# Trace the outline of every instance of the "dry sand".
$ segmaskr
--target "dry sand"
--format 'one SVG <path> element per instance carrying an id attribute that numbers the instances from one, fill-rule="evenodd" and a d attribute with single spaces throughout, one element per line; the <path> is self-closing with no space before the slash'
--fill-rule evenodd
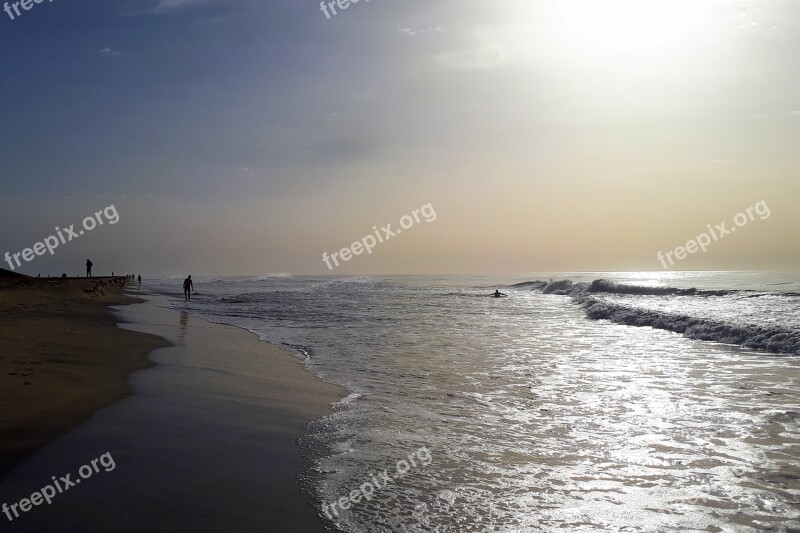
<path id="1" fill-rule="evenodd" d="M 120 287 L 107 286 L 101 295 L 92 296 L 88 293 L 100 279 L 40 279 L 12 276 L 6 272 L 0 278 L 0 477 L 14 463 L 69 429 L 85 421 L 97 410 L 109 405 L 131 393 L 128 377 L 131 372 L 148 366 L 147 354 L 155 348 L 168 345 L 164 340 L 152 335 L 138 334 L 118 328 L 107 305 L 142 301 L 122 295 Z"/>
<path id="2" fill-rule="evenodd" d="M 30 435 L 53 434 L 53 425 L 63 429 L 70 425 L 59 421 L 59 400 L 38 398 L 26 390 L 37 387 L 43 397 L 64 390 L 81 399 L 75 406 L 100 405 L 98 394 L 110 389 L 122 396 L 128 387 L 98 383 L 111 354 L 117 357 L 123 344 L 132 351 L 122 359 L 143 364 L 133 353 L 156 335 L 173 343 L 149 353 L 156 365 L 129 376 L 134 394 L 96 413 L 91 419 L 58 438 L 15 466 L 0 481 L 0 502 L 14 503 L 42 487 L 53 476 L 74 472 L 100 454 L 110 453 L 116 461 L 115 470 L 98 474 L 60 496 L 50 505 L 36 507 L 7 525 L 14 531 L 210 531 L 326 531 L 310 497 L 301 490 L 299 475 L 307 470 L 310 450 L 297 444 L 310 422 L 330 412 L 330 405 L 342 396 L 342 389 L 322 382 L 305 370 L 297 357 L 241 329 L 214 324 L 182 312 L 162 308 L 166 299 L 150 295 L 146 304 L 114 308 L 120 330 L 103 309 L 107 302 L 88 301 L 71 282 L 29 297 L 9 293 L 5 298 L 15 306 L 13 318 L 1 316 L 25 361 L 54 359 L 58 354 L 73 354 L 75 365 L 71 373 L 56 372 L 45 381 L 42 369 L 27 377 L 34 385 L 15 382 L 16 388 L 3 396 L 7 405 L 18 406 L 29 415 L 3 414 L 18 425 L 16 442 L 33 445 Z M 57 332 L 49 340 L 53 354 L 43 355 L 35 332 L 45 320 Z M 120 377 L 136 364 L 105 371 Z M 51 317 L 47 309 L 63 307 L 62 313 Z M 104 348 L 95 348 L 101 335 L 113 336 L 101 342 Z M 38 408 L 26 407 L 29 400 Z"/>

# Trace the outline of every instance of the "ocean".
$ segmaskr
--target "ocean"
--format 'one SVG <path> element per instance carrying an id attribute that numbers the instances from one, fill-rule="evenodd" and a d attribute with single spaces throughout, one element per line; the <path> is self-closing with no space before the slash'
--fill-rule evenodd
<path id="1" fill-rule="evenodd" d="M 279 275 L 244 277 L 196 278 L 193 302 L 185 304 L 180 290 L 183 276 L 145 281 L 145 287 L 170 296 L 170 305 L 214 321 L 245 328 L 296 353 L 321 379 L 344 386 L 349 392 L 331 415 L 309 426 L 308 442 L 327 451 L 316 457 L 307 474 L 308 491 L 332 529 L 348 532 L 615 531 L 793 531 L 800 527 L 800 275 L 751 272 L 648 272 L 640 273 L 541 273 L 513 276 L 395 276 L 338 278 Z M 366 483 L 373 483 L 370 498 L 332 508 L 322 507 L 358 491 Z M 403 466 L 404 475 L 398 475 L 398 462 L 423 448 L 431 460 Z M 491 298 L 496 288 L 509 296 Z M 392 479 L 380 483 L 382 472 Z"/>

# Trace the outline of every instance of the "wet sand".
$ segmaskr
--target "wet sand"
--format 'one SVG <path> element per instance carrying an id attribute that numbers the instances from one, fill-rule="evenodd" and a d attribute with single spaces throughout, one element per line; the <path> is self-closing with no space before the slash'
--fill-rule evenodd
<path id="1" fill-rule="evenodd" d="M 184 313 L 157 307 L 164 299 L 155 295 L 149 303 L 118 308 L 116 313 L 126 330 L 155 334 L 168 340 L 175 346 L 155 350 L 150 357 L 157 365 L 130 376 L 134 395 L 98 412 L 91 420 L 58 439 L 12 469 L 0 483 L 0 504 L 15 502 L 44 486 L 52 477 L 72 473 L 73 480 L 82 465 L 109 452 L 117 465 L 110 473 L 103 470 L 57 497 L 51 505 L 42 504 L 10 523 L 0 514 L 3 523 L 13 531 L 324 531 L 324 526 L 308 496 L 300 489 L 299 476 L 305 466 L 307 452 L 297 442 L 311 420 L 324 416 L 343 391 L 309 374 L 294 355 L 262 341 L 242 329 L 213 324 Z"/>
<path id="2" fill-rule="evenodd" d="M 150 366 L 147 355 L 153 349 L 168 345 L 166 341 L 156 336 L 138 334 L 118 328 L 108 306 L 114 304 L 136 303 L 140 300 L 123 295 L 120 287 L 108 285 L 112 278 L 76 279 L 38 279 L 19 276 L 5 271 L 0 274 L 0 479 L 10 466 L 63 433 L 89 419 L 93 413 L 127 396 L 132 392 L 128 379 L 130 372 Z M 102 294 L 88 292 L 100 281 L 107 283 Z"/>

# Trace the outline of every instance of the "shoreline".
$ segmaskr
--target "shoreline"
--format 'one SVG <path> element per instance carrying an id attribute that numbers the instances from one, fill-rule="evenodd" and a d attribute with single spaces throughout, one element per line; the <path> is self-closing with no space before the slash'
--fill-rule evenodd
<path id="1" fill-rule="evenodd" d="M 164 339 L 150 335 L 133 333 L 118 327 L 110 306 L 135 304 L 144 301 L 123 293 L 121 288 L 107 283 L 102 296 L 89 294 L 98 281 L 110 281 L 114 278 L 91 278 L 49 279 L 10 276 L 0 278 L 0 409 L 0 481 L 14 466 L 60 436 L 86 422 L 97 412 L 134 393 L 128 378 L 133 372 L 152 366 L 147 355 L 153 350 L 167 345 Z"/>
<path id="2" fill-rule="evenodd" d="M 104 298 L 100 306 L 105 319 L 93 323 L 92 342 L 99 330 L 117 331 L 122 338 L 155 341 L 138 366 L 124 375 L 126 391 L 132 392 L 92 411 L 19 459 L 0 479 L 0 503 L 17 501 L 55 473 L 65 472 L 84 463 L 86 454 L 112 453 L 118 470 L 63 496 L 51 505 L 39 507 L 15 521 L 24 531 L 45 530 L 57 523 L 62 531 L 98 530 L 135 531 L 189 526 L 198 531 L 235 530 L 239 531 L 276 530 L 330 531 L 302 479 L 318 449 L 307 445 L 308 424 L 332 412 L 333 404 L 346 394 L 343 388 L 324 382 L 307 369 L 298 356 L 242 328 L 210 322 L 183 311 L 159 307 L 160 295 L 145 294 L 143 299 L 120 295 L 116 299 Z M 49 297 L 70 300 L 61 290 Z M 58 322 L 72 328 L 70 320 L 60 316 Z M 42 309 L 32 306 L 32 312 L 41 317 Z M 33 331 L 22 327 L 16 337 Z"/>
<path id="3" fill-rule="evenodd" d="M 337 530 L 318 512 L 316 504 L 323 503 L 314 492 L 316 475 L 313 469 L 315 458 L 329 455 L 332 451 L 328 444 L 316 441 L 309 429 L 315 424 L 334 412 L 336 405 L 350 394 L 349 390 L 340 385 L 322 378 L 306 366 L 308 356 L 298 349 L 283 345 L 262 337 L 255 331 L 240 325 L 214 321 L 189 310 L 166 307 L 170 297 L 180 300 L 181 294 L 147 291 L 140 296 L 144 305 L 153 305 L 167 313 L 183 315 L 180 320 L 183 328 L 190 319 L 207 324 L 212 329 L 218 329 L 254 342 L 257 350 L 272 358 L 277 358 L 299 380 L 317 396 L 313 400 L 314 405 L 310 411 L 304 409 L 302 425 L 286 441 L 299 459 L 293 474 L 293 485 L 298 489 L 313 517 L 314 524 L 308 523 L 302 525 L 302 531 L 326 533 Z M 166 332 L 146 326 L 139 320 L 129 321 L 131 317 L 129 313 L 137 311 L 137 306 L 125 306 L 118 309 L 111 308 L 120 325 L 136 331 L 145 331 L 173 342 L 166 350 L 180 346 L 178 339 L 167 337 Z M 287 531 L 300 529 L 284 529 L 291 526 L 275 526 Z M 162 363 L 154 359 L 156 365 Z"/>

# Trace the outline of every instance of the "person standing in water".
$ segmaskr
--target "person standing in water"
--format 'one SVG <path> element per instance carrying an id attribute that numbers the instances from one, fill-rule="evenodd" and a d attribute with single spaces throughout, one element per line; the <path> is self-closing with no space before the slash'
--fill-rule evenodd
<path id="1" fill-rule="evenodd" d="M 138 275 L 138 286 L 141 287 L 141 284 L 142 280 L 141 275 Z"/>
<path id="2" fill-rule="evenodd" d="M 193 292 L 193 282 L 190 274 L 184 281 L 183 285 L 185 300 L 187 302 L 191 300 L 191 292 Z"/>

